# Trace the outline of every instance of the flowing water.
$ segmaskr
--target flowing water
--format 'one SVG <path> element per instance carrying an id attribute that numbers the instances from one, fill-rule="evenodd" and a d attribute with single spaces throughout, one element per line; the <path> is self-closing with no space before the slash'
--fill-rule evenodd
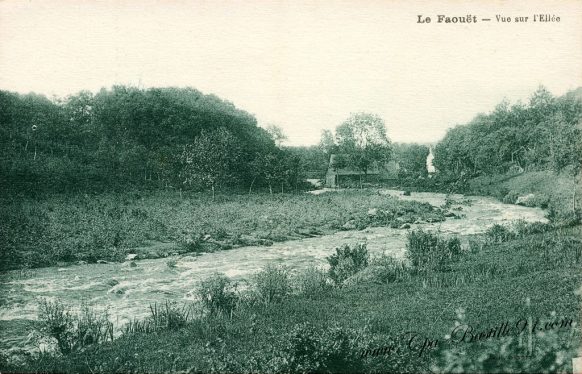
<path id="1" fill-rule="evenodd" d="M 0 350 L 15 352 L 24 348 L 31 349 L 30 321 L 37 318 L 39 298 L 60 299 L 66 304 L 79 306 L 82 301 L 97 310 L 107 310 L 116 327 L 120 327 L 132 319 L 146 317 L 149 313 L 149 304 L 162 303 L 167 300 L 184 301 L 194 300 L 194 290 L 199 282 L 215 272 L 221 272 L 232 278 L 240 280 L 245 279 L 269 263 L 284 264 L 295 271 L 311 265 L 326 266 L 325 257 L 330 255 L 334 248 L 344 243 L 352 243 L 365 240 L 371 253 L 384 253 L 396 257 L 404 257 L 407 229 L 394 229 L 386 227 L 377 227 L 358 231 L 345 231 L 320 237 L 276 243 L 271 246 L 246 247 L 195 256 L 176 257 L 174 266 L 168 266 L 168 258 L 137 261 L 134 267 L 127 263 L 94 264 L 76 265 L 61 268 L 53 267 L 37 269 L 24 273 L 17 271 L 4 273 L 0 282 L 0 328 L 3 338 L 0 344 Z M 470 200 L 470 204 L 464 204 L 460 213 L 465 216 L 461 219 L 447 218 L 445 222 L 417 224 L 411 226 L 444 233 L 464 236 L 483 232 L 495 223 L 509 223 L 516 220 L 535 221 L 546 221 L 542 209 L 503 204 L 494 199 L 485 197 L 465 197 L 459 195 L 452 198 L 459 200 Z M 410 196 L 402 196 L 400 191 L 384 190 L 381 194 L 407 200 L 414 200 L 441 206 L 445 201 L 445 195 L 436 193 L 414 193 Z"/>

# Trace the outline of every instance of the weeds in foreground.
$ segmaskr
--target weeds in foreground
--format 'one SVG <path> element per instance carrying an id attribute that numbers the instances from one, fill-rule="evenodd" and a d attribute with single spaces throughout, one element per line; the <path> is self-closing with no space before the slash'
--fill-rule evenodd
<path id="1" fill-rule="evenodd" d="M 347 243 L 340 247 L 336 248 L 336 253 L 328 257 L 327 260 L 330 265 L 330 268 L 328 273 L 330 278 L 338 285 L 342 283 L 351 276 L 368 266 L 369 256 L 366 243 L 359 243 L 352 247 L 350 247 Z"/>
<path id="2" fill-rule="evenodd" d="M 299 294 L 308 298 L 316 298 L 325 295 L 331 291 L 333 287 L 332 283 L 328 279 L 327 275 L 324 271 L 312 266 L 307 268 L 296 276 L 294 280 Z"/>
<path id="3" fill-rule="evenodd" d="M 176 304 L 178 303 L 166 301 L 164 305 L 159 307 L 157 304 L 150 305 L 150 316 L 143 320 L 135 320 L 130 322 L 123 328 L 123 334 L 144 333 L 148 333 L 163 330 L 176 330 L 182 328 L 192 320 L 192 310 L 191 306 L 184 305 L 181 307 Z"/>
<path id="4" fill-rule="evenodd" d="M 409 278 L 410 274 L 410 269 L 406 262 L 396 259 L 383 253 L 381 255 L 373 257 L 370 261 L 370 267 L 378 267 L 382 269 L 380 280 L 380 283 L 391 283 L 403 280 Z"/>
<path id="5" fill-rule="evenodd" d="M 408 233 L 407 256 L 415 270 L 419 272 L 425 272 L 435 270 L 439 271 L 446 270 L 449 264 L 458 261 L 462 253 L 460 240 L 456 237 L 450 239 L 442 238 L 436 234 L 419 230 L 415 230 Z"/>
<path id="6" fill-rule="evenodd" d="M 288 269 L 283 266 L 275 266 L 269 264 L 254 277 L 254 284 L 257 297 L 263 302 L 266 303 L 280 302 L 289 295 L 291 294 L 292 288 Z"/>
<path id="7" fill-rule="evenodd" d="M 485 233 L 486 238 L 488 239 L 490 243 L 502 243 L 510 240 L 515 237 L 515 233 L 511 231 L 508 227 L 499 224 L 495 224 L 488 229 Z"/>
<path id="8" fill-rule="evenodd" d="M 43 339 L 49 339 L 56 343 L 57 348 L 61 354 L 67 354 L 81 350 L 93 344 L 99 344 L 113 339 L 113 325 L 108 319 L 108 313 L 98 314 L 92 310 L 86 305 L 82 305 L 80 314 L 76 314 L 72 313 L 69 307 L 58 301 L 48 301 L 44 299 L 40 301 L 40 307 L 38 329 Z"/>
<path id="9" fill-rule="evenodd" d="M 357 372 L 362 363 L 361 353 L 363 340 L 362 333 L 335 325 L 322 330 L 318 329 L 310 323 L 306 322 L 293 327 L 285 339 L 286 343 L 282 349 L 284 366 L 285 371 L 305 373 L 306 372 L 329 372 L 333 373 L 346 372 Z"/>
<path id="10" fill-rule="evenodd" d="M 237 284 L 230 280 L 226 275 L 217 273 L 211 276 L 207 279 L 201 282 L 197 290 L 197 294 L 206 310 L 211 314 L 220 314 L 231 315 L 239 301 L 239 296 L 237 292 Z"/>

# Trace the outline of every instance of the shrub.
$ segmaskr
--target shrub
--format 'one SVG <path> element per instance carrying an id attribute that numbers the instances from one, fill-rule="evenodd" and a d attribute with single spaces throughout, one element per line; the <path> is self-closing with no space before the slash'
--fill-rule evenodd
<path id="1" fill-rule="evenodd" d="M 190 236 L 183 236 L 178 242 L 178 246 L 181 250 L 183 252 L 200 252 L 202 243 L 202 239 L 201 235 L 192 235 Z"/>
<path id="2" fill-rule="evenodd" d="M 508 241 L 514 238 L 515 234 L 507 227 L 499 224 L 495 224 L 487 230 L 485 234 L 489 242 L 496 243 L 500 243 Z"/>
<path id="3" fill-rule="evenodd" d="M 582 222 L 582 210 L 563 212 L 559 212 L 551 207 L 548 211 L 547 218 L 558 226 L 565 227 L 572 227 L 578 225 Z"/>
<path id="4" fill-rule="evenodd" d="M 534 234 L 538 234 L 546 232 L 553 230 L 554 226 L 551 224 L 540 222 L 535 222 L 529 223 L 523 220 L 518 220 L 520 221 L 515 222 L 513 226 L 517 236 L 526 236 Z"/>
<path id="5" fill-rule="evenodd" d="M 358 243 L 352 249 L 348 244 L 344 244 L 342 247 L 336 248 L 336 253 L 328 257 L 327 260 L 330 265 L 329 274 L 330 278 L 337 284 L 341 284 L 346 279 L 357 272 L 368 266 L 369 255 L 366 243 Z"/>
<path id="6" fill-rule="evenodd" d="M 343 281 L 343 285 L 347 286 L 351 286 L 375 284 L 381 284 L 392 283 L 406 278 L 409 274 L 409 270 L 405 263 L 384 254 L 371 259 L 369 265 L 364 270 L 359 271 Z"/>
<path id="7" fill-rule="evenodd" d="M 410 261 L 413 267 L 418 271 L 439 270 L 443 270 L 452 262 L 457 261 L 462 253 L 460 240 L 456 237 L 449 239 L 442 238 L 437 235 L 419 230 L 408 232 L 407 257 Z"/>
<path id="8" fill-rule="evenodd" d="M 527 199 L 524 203 L 525 206 L 530 207 L 539 207 L 543 209 L 549 208 L 548 207 L 548 206 L 550 199 L 548 195 L 540 193 L 536 193 L 533 198 L 529 199 Z"/>
<path id="9" fill-rule="evenodd" d="M 380 256 L 376 256 L 370 261 L 370 265 L 381 267 L 383 270 L 380 274 L 382 279 L 378 279 L 383 283 L 390 283 L 398 281 L 408 276 L 408 270 L 409 270 L 404 262 L 382 253 Z"/>
<path id="10" fill-rule="evenodd" d="M 288 269 L 282 266 L 267 265 L 264 269 L 255 276 L 254 281 L 255 289 L 259 298 L 266 303 L 279 302 L 288 296 L 291 292 L 291 286 Z"/>
<path id="11" fill-rule="evenodd" d="M 361 339 L 359 334 L 354 331 L 346 329 L 336 325 L 326 329 L 318 329 L 307 321 L 295 326 L 287 335 L 282 351 L 287 365 L 286 371 L 295 372 L 356 372 L 361 370 L 362 360 L 360 354 Z"/>
<path id="12" fill-rule="evenodd" d="M 331 268 L 329 274 L 331 279 L 338 285 L 343 284 L 345 281 L 358 272 L 358 268 L 355 266 L 354 261 L 350 258 L 340 258 L 337 263 L 333 270 L 333 274 Z"/>
<path id="13" fill-rule="evenodd" d="M 325 272 L 313 266 L 306 269 L 297 275 L 295 279 L 299 293 L 304 296 L 310 298 L 315 298 L 330 291 L 332 287 L 328 280 L 327 276 Z"/>
<path id="14" fill-rule="evenodd" d="M 71 313 L 67 306 L 57 300 L 53 302 L 42 299 L 40 303 L 38 330 L 44 338 L 50 339 L 56 342 L 57 347 L 62 354 L 68 354 L 72 352 L 81 350 L 89 345 L 101 343 L 109 340 L 113 340 L 113 324 L 109 322 L 107 312 L 99 316 L 86 305 L 82 305 L 80 314 L 78 315 Z"/>
<path id="15" fill-rule="evenodd" d="M 239 297 L 236 291 L 236 286 L 226 275 L 217 273 L 211 276 L 207 279 L 201 282 L 197 290 L 197 293 L 204 307 L 212 314 L 223 313 L 229 315 L 231 315 L 237 304 Z"/>

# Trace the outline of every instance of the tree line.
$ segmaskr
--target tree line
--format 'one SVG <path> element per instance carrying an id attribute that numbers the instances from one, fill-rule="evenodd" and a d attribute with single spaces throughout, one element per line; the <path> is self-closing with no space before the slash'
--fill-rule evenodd
<path id="1" fill-rule="evenodd" d="M 49 98 L 33 93 L 24 95 L 0 90 L 0 182 L 4 191 L 21 193 L 125 191 L 129 189 L 209 189 L 214 196 L 216 189 L 231 188 L 253 191 L 262 188 L 274 193 L 296 190 L 303 185 L 306 178 L 323 179 L 332 153 L 337 153 L 339 162 L 366 173 L 372 163 L 387 161 L 391 156 L 391 144 L 387 137 L 385 123 L 380 117 L 367 113 L 355 113 L 336 128 L 336 135 L 325 144 L 308 147 L 283 147 L 286 136 L 279 126 L 259 127 L 254 116 L 213 95 L 205 95 L 192 88 L 143 88 L 115 86 L 110 89 L 102 89 L 95 94 L 85 91 L 63 98 Z"/>
<path id="2" fill-rule="evenodd" d="M 85 91 L 63 98 L 50 98 L 35 94 L 24 95 L 0 90 L 0 189 L 12 193 L 110 191 L 124 191 L 128 189 L 186 189 L 215 191 L 222 188 L 235 188 L 250 192 L 263 188 L 271 192 L 286 192 L 300 188 L 305 178 L 322 179 L 327 171 L 331 154 L 335 154 L 336 168 L 349 167 L 365 175 L 372 165 L 394 160 L 398 162 L 400 182 L 411 185 L 427 178 L 426 159 L 430 149 L 425 145 L 392 143 L 387 136 L 386 124 L 379 116 L 368 113 L 353 113 L 333 131 L 324 130 L 319 145 L 308 147 L 284 147 L 285 135 L 278 126 L 259 127 L 254 116 L 213 95 L 205 95 L 192 88 L 143 88 L 116 86 L 95 93 Z M 452 128 L 434 148 L 434 163 L 439 181 L 465 179 L 483 175 L 501 174 L 513 170 L 546 170 L 579 172 L 582 159 L 582 88 L 556 98 L 541 86 L 526 104 L 503 101 L 490 114 L 479 114 L 470 123 Z"/>
<path id="3" fill-rule="evenodd" d="M 84 91 L 63 99 L 34 94 L 23 95 L 0 90 L 0 178 L 3 190 L 10 192 L 69 192 L 161 188 L 188 189 L 244 188 L 270 187 L 271 191 L 288 189 L 297 184 L 299 165 L 298 155 L 276 146 L 275 126 L 268 131 L 258 126 L 254 116 L 213 95 L 205 95 L 193 88 L 162 88 L 140 89 L 135 87 L 116 86 L 93 93 Z"/>
<path id="4" fill-rule="evenodd" d="M 570 92 L 560 97 L 555 97 L 541 85 L 526 104 L 519 102 L 512 105 L 505 99 L 489 114 L 480 114 L 467 124 L 458 126 L 449 130 L 444 138 L 436 145 L 433 162 L 441 178 L 446 179 L 470 178 L 485 175 L 501 174 L 514 171 L 552 170 L 556 172 L 568 172 L 576 175 L 580 170 L 582 159 L 582 87 Z"/>

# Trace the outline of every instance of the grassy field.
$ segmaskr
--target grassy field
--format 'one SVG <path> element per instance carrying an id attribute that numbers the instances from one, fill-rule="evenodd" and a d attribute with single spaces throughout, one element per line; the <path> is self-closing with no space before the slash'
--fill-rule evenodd
<path id="1" fill-rule="evenodd" d="M 484 236 L 472 238 L 469 247 L 451 257 L 451 252 L 436 252 L 456 246 L 453 240 L 437 246 L 439 238 L 419 234 L 409 242 L 419 256 L 430 247 L 443 260 L 423 269 L 411 267 L 395 269 L 393 261 L 373 257 L 359 273 L 376 274 L 370 277 L 358 277 L 356 282 L 330 283 L 319 271 L 312 269 L 300 276 L 288 277 L 282 269 L 267 269 L 253 281 L 254 287 L 242 293 L 229 290 L 227 279 L 207 284 L 202 294 L 218 287 L 222 296 L 216 300 L 238 300 L 220 313 L 207 308 L 207 313 L 187 316 L 175 309 L 173 316 L 149 331 L 135 327 L 118 339 L 88 346 L 65 355 L 43 354 L 16 365 L 4 361 L 2 370 L 58 372 L 338 372 L 568 372 L 580 338 L 579 311 L 581 275 L 579 271 L 581 256 L 580 227 L 558 228 L 549 225 L 521 225 L 512 231 L 497 226 Z M 509 328 L 507 336 L 499 336 L 506 321 Z M 263 298 L 269 292 L 280 297 Z M 492 328 L 499 328 L 499 332 L 491 333 Z M 351 255 L 362 257 L 361 251 Z"/>
<path id="2" fill-rule="evenodd" d="M 121 194 L 73 195 L 52 195 L 42 198 L 0 198 L 0 240 L 4 243 L 0 258 L 1 270 L 45 266 L 75 262 L 122 261 L 128 253 L 136 253 L 139 258 L 156 258 L 184 252 L 205 252 L 248 245 L 268 245 L 274 242 L 319 235 L 345 229 L 361 229 L 369 226 L 388 225 L 395 227 L 421 219 L 431 221 L 444 220 L 443 212 L 426 204 L 405 202 L 379 195 L 374 191 L 346 191 L 316 196 L 309 194 L 283 194 L 219 195 L 214 202 L 208 193 L 191 194 L 181 197 L 177 194 L 161 192 L 151 193 L 130 192 Z M 380 212 L 372 217 L 366 213 L 374 207 Z"/>

